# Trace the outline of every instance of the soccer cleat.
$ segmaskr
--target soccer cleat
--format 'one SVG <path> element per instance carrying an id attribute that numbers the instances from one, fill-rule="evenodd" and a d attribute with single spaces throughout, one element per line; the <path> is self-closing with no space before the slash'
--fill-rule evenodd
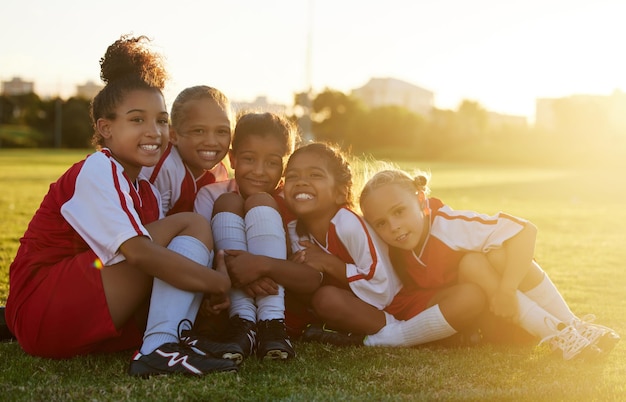
<path id="1" fill-rule="evenodd" d="M 263 320 L 258 323 L 258 337 L 257 356 L 262 359 L 275 360 L 285 360 L 295 357 L 295 352 L 286 331 L 285 323 L 283 319 L 274 319 L 272 320 Z"/>
<path id="2" fill-rule="evenodd" d="M 1 305 L 0 310 L 0 341 L 11 341 L 16 339 L 9 329 L 5 318 L 5 307 Z"/>
<path id="3" fill-rule="evenodd" d="M 128 372 L 130 376 L 144 377 L 145 378 L 155 375 L 176 374 L 180 374 L 196 376 L 201 376 L 213 372 L 237 372 L 237 366 L 233 361 L 229 360 L 213 358 L 203 354 L 198 350 L 181 343 L 167 343 L 162 345 L 151 353 L 145 355 L 137 351 L 131 361 Z"/>
<path id="4" fill-rule="evenodd" d="M 366 336 L 362 335 L 337 331 L 326 328 L 325 324 L 322 325 L 318 324 L 310 324 L 304 331 L 301 337 L 302 342 L 317 342 L 340 346 L 363 346 L 364 337 Z"/>
<path id="5" fill-rule="evenodd" d="M 540 344 L 548 343 L 554 352 L 560 349 L 564 360 L 570 360 L 577 357 L 587 358 L 593 358 L 597 357 L 601 354 L 601 350 L 595 345 L 589 342 L 589 340 L 579 333 L 573 325 L 560 324 L 557 328 L 558 332 L 541 340 Z"/>
<path id="6" fill-rule="evenodd" d="M 186 323 L 179 324 L 180 341 L 198 349 L 204 353 L 214 357 L 231 360 L 238 364 L 253 353 L 256 342 L 256 323 L 243 319 L 236 315 L 229 319 L 227 331 L 223 338 L 218 340 L 214 340 L 197 333 L 191 329 L 190 321 Z M 180 324 L 187 326 L 188 329 L 180 331 Z"/>
<path id="7" fill-rule="evenodd" d="M 229 319 L 229 327 L 226 336 L 225 342 L 230 345 L 233 345 L 232 355 L 236 358 L 242 360 L 253 354 L 255 350 L 257 339 L 257 332 L 256 323 L 249 320 L 244 319 L 237 315 L 235 315 Z"/>
<path id="8" fill-rule="evenodd" d="M 579 319 L 575 319 L 572 324 L 580 334 L 588 340 L 591 344 L 595 345 L 605 353 L 609 353 L 621 338 L 615 331 L 607 327 L 593 323 L 595 317 L 592 313 Z"/>
<path id="9" fill-rule="evenodd" d="M 190 347 L 196 348 L 205 354 L 215 358 L 231 360 L 238 365 L 243 361 L 244 356 L 239 345 L 235 343 L 231 343 L 214 341 L 206 337 L 189 333 L 180 338 L 181 342 Z"/>

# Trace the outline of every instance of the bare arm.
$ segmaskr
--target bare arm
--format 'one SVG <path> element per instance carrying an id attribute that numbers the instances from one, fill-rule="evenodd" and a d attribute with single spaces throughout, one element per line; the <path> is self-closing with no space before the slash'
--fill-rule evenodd
<path id="1" fill-rule="evenodd" d="M 506 259 L 504 269 L 502 273 L 502 279 L 500 283 L 500 290 L 512 292 L 518 289 L 521 282 L 531 269 L 532 261 L 534 257 L 537 232 L 536 226 L 528 222 L 522 230 L 516 235 L 504 243 L 504 247 L 506 254 Z"/>
<path id="2" fill-rule="evenodd" d="M 230 288 L 231 283 L 227 274 L 218 270 L 210 269 L 166 248 L 155 243 L 145 236 L 137 236 L 126 241 L 121 245 L 120 250 L 130 265 L 153 277 L 158 278 L 180 289 L 192 292 L 199 292 L 215 294 L 226 294 Z"/>
<path id="3" fill-rule="evenodd" d="M 226 265 L 235 287 L 242 287 L 262 277 L 267 277 L 286 288 L 298 293 L 311 293 L 319 287 L 321 282 L 321 276 L 319 272 L 307 265 L 294 262 L 293 261 L 252 254 L 241 250 L 226 250 Z"/>
<path id="4" fill-rule="evenodd" d="M 498 287 L 491 299 L 491 310 L 496 314 L 503 317 L 512 318 L 518 315 L 517 297 L 516 293 L 522 281 L 528 274 L 531 269 L 536 239 L 537 229 L 532 223 L 528 222 L 522 230 L 516 235 L 504 243 L 505 259 L 503 268 L 501 271 L 501 278 Z"/>
<path id="5" fill-rule="evenodd" d="M 310 266 L 321 272 L 334 278 L 342 284 L 348 285 L 346 270 L 346 264 L 338 257 L 328 253 L 312 242 L 306 241 L 301 241 L 300 244 L 306 248 L 299 252 L 299 259 Z"/>

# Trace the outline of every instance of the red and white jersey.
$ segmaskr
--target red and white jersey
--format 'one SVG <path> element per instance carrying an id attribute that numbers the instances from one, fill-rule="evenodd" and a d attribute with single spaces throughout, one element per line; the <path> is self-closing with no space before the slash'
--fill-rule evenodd
<path id="1" fill-rule="evenodd" d="M 100 261 L 94 261 L 94 267 L 109 266 L 125 259 L 118 249 L 126 240 L 138 236 L 151 237 L 144 225 L 157 220 L 161 217 L 160 199 L 158 191 L 141 174 L 133 184 L 123 172 L 123 167 L 112 157 L 107 148 L 90 155 L 82 161 L 75 164 L 62 175 L 56 182 L 51 184 L 48 192 L 32 219 L 23 237 L 16 257 L 11 267 L 11 279 L 26 278 L 43 267 L 52 265 L 90 249 L 96 254 Z"/>
<path id="2" fill-rule="evenodd" d="M 204 172 L 201 176 L 196 179 L 188 168 L 184 163 L 176 147 L 169 143 L 158 163 L 152 167 L 146 167 L 142 169 L 143 174 L 148 177 L 150 182 L 156 186 L 161 195 L 163 212 L 165 216 L 180 212 L 189 212 L 193 211 L 195 198 L 199 189 L 208 184 L 223 181 L 228 179 L 228 171 L 225 165 L 221 161 L 210 170 Z"/>
<path id="3" fill-rule="evenodd" d="M 420 288 L 430 289 L 448 286 L 457 281 L 459 261 L 468 252 L 480 252 L 485 253 L 502 246 L 504 242 L 519 233 L 529 221 L 501 212 L 492 216 L 471 211 L 456 211 L 435 198 L 429 198 L 427 208 L 430 218 L 428 222 L 428 233 L 419 255 L 412 250 L 403 250 L 391 247 L 390 252 L 392 261 L 404 283 L 416 285 Z"/>
<path id="4" fill-rule="evenodd" d="M 297 242 L 307 240 L 317 244 L 328 253 L 336 256 L 346 263 L 346 275 L 350 288 L 357 297 L 379 309 L 383 309 L 389 305 L 402 286 L 400 280 L 394 271 L 389 258 L 388 247 L 362 218 L 352 211 L 346 208 L 341 208 L 331 220 L 329 230 L 326 236 L 326 248 L 309 235 L 298 236 L 296 229 L 297 220 L 291 221 L 288 225 L 288 229 L 292 251 L 295 252 L 303 248 Z"/>
<path id="5" fill-rule="evenodd" d="M 239 194 L 238 186 L 234 178 L 229 180 L 221 181 L 204 186 L 198 190 L 194 204 L 193 210 L 206 218 L 210 222 L 212 218 L 213 208 L 215 202 L 219 196 L 225 193 L 233 192 Z"/>
<path id="6" fill-rule="evenodd" d="M 198 213 L 205 217 L 210 223 L 213 213 L 213 209 L 215 202 L 219 196 L 225 193 L 232 192 L 239 194 L 239 189 L 235 179 L 228 179 L 230 180 L 221 181 L 210 184 L 203 187 L 197 193 L 193 211 Z M 283 220 L 284 224 L 294 219 L 294 217 L 287 207 L 283 196 L 282 185 L 271 195 L 277 203 L 279 212 Z"/>

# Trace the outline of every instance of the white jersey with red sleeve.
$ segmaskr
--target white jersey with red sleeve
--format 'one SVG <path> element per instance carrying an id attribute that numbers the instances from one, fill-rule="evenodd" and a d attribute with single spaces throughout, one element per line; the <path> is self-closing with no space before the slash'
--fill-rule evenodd
<path id="1" fill-rule="evenodd" d="M 428 232 L 421 250 L 417 253 L 412 250 L 403 250 L 392 247 L 390 251 L 392 262 L 405 282 L 414 284 L 423 289 L 433 289 L 449 286 L 457 281 L 459 264 L 464 255 L 469 252 L 477 252 L 486 253 L 503 245 L 503 243 L 520 232 L 529 221 L 501 212 L 492 216 L 471 211 L 455 210 L 444 204 L 438 199 L 430 197 L 427 201 Z"/>
<path id="2" fill-rule="evenodd" d="M 122 243 L 135 236 L 150 237 L 137 210 L 143 206 L 134 204 L 153 203 L 156 199 L 159 206 L 159 192 L 151 185 L 153 199 L 147 201 L 146 194 L 139 194 L 140 182 L 144 181 L 143 188 L 148 184 L 143 176 L 138 177 L 137 183 L 131 183 L 123 171 L 123 167 L 105 151 L 97 152 L 88 157 L 76 177 L 74 189 L 66 189 L 67 193 L 73 195 L 61 206 L 61 214 L 83 239 L 99 258 L 105 266 L 114 264 L 125 259 L 118 251 Z"/>
<path id="3" fill-rule="evenodd" d="M 362 218 L 352 211 L 346 208 L 341 208 L 331 220 L 325 248 L 310 235 L 298 236 L 296 232 L 297 221 L 289 222 L 288 229 L 293 253 L 303 248 L 298 243 L 298 241 L 307 240 L 317 244 L 327 252 L 336 256 L 346 263 L 346 275 L 350 288 L 357 297 L 379 309 L 383 309 L 389 305 L 402 286 L 401 282 L 394 271 L 389 258 L 387 245 L 382 241 Z"/>
<path id="4" fill-rule="evenodd" d="M 462 210 L 455 210 L 432 197 L 429 201 L 429 208 L 432 212 L 432 226 L 429 235 L 437 238 L 453 250 L 473 251 L 486 253 L 495 248 L 501 247 L 504 242 L 519 233 L 529 221 L 501 212 L 492 216 L 472 211 Z"/>
<path id="5" fill-rule="evenodd" d="M 198 191 L 194 204 L 194 212 L 198 213 L 206 218 L 210 222 L 212 218 L 213 208 L 215 202 L 219 196 L 225 193 L 232 192 L 238 193 L 238 186 L 234 178 L 233 179 L 217 182 L 204 186 Z"/>
<path id="6" fill-rule="evenodd" d="M 90 155 L 84 160 L 75 164 L 62 175 L 57 181 L 51 184 L 48 192 L 32 219 L 24 235 L 20 240 L 20 247 L 11 268 L 12 280 L 28 280 L 29 275 L 42 267 L 51 266 L 63 260 L 72 258 L 78 254 L 92 249 L 100 261 L 94 261 L 94 266 L 111 265 L 123 260 L 124 256 L 120 254 L 119 248 L 126 240 L 138 236 L 151 237 L 144 225 L 161 218 L 159 192 L 141 175 L 134 184 L 126 176 L 121 165 L 105 149 Z"/>
<path id="7" fill-rule="evenodd" d="M 176 147 L 169 143 L 158 163 L 152 167 L 143 167 L 142 172 L 158 190 L 161 195 L 163 215 L 168 215 L 179 212 L 188 212 L 192 211 L 196 195 L 199 189 L 205 185 L 216 182 L 223 181 L 228 179 L 228 172 L 226 167 L 221 161 L 210 170 L 206 171 L 199 177 L 195 178 L 183 161 Z"/>

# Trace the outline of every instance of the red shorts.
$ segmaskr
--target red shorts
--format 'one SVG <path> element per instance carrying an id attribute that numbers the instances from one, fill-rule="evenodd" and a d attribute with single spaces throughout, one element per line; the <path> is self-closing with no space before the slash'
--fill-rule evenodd
<path id="1" fill-rule="evenodd" d="M 430 301 L 441 289 L 411 289 L 403 287 L 394 298 L 390 304 L 384 310 L 399 320 L 407 320 L 415 316 L 426 309 Z"/>
<path id="2" fill-rule="evenodd" d="M 6 309 L 7 323 L 25 352 L 36 356 L 52 358 L 67 358 L 79 355 L 119 351 L 138 347 L 142 340 L 142 332 L 132 320 L 119 330 L 115 328 L 110 315 L 103 287 L 100 270 L 94 267 L 95 255 L 92 251 L 87 251 L 48 267 L 44 267 L 25 283 L 11 283 L 9 298 Z"/>

